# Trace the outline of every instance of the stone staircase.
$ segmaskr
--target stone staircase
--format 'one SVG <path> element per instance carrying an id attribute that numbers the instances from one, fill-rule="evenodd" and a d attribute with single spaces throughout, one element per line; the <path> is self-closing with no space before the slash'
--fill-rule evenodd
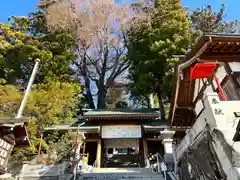
<path id="1" fill-rule="evenodd" d="M 144 162 L 141 163 L 139 157 L 139 155 L 137 154 L 118 154 L 114 155 L 110 158 L 106 158 L 104 163 L 106 168 L 118 167 L 116 168 L 120 167 L 133 168 L 140 167 Z"/>
<path id="2" fill-rule="evenodd" d="M 149 168 L 94 168 L 91 172 L 78 174 L 77 179 L 80 180 L 124 180 L 164 180 L 163 176 L 159 173 L 155 173 Z"/>

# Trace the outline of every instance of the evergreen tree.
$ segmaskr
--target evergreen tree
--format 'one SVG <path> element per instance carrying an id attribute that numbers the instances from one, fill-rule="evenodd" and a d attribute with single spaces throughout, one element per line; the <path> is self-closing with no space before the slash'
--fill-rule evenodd
<path id="1" fill-rule="evenodd" d="M 148 21 L 137 28 L 133 28 L 129 33 L 128 46 L 128 57 L 132 64 L 130 71 L 130 77 L 133 83 L 131 87 L 132 93 L 134 95 L 140 95 L 145 96 L 153 93 L 158 96 L 161 113 L 161 118 L 165 120 L 164 99 L 171 96 L 173 64 L 179 60 L 173 57 L 174 55 L 185 54 L 188 48 L 190 35 L 189 23 L 183 7 L 175 0 L 157 0 L 155 3 L 155 7 L 153 11 L 147 12 L 149 15 Z"/>
<path id="2" fill-rule="evenodd" d="M 226 14 L 225 9 L 225 5 L 221 4 L 219 11 L 215 11 L 213 10 L 211 5 L 207 5 L 201 8 L 198 8 L 193 11 L 189 13 L 189 17 L 191 24 L 191 29 L 196 32 L 197 31 L 201 31 L 202 33 L 209 34 L 219 33 L 223 34 L 227 34 L 240 33 L 239 22 L 238 20 L 230 21 L 224 21 L 224 18 Z"/>
<path id="3" fill-rule="evenodd" d="M 74 39 L 66 33 L 59 32 L 51 33 L 47 31 L 47 26 L 44 21 L 44 14 L 40 11 L 34 12 L 28 17 L 11 17 L 8 24 L 0 23 L 0 117 L 14 117 L 20 105 L 23 95 L 25 89 L 33 69 L 35 59 L 38 58 L 41 60 L 39 69 L 27 103 L 22 116 L 27 116 L 31 118 L 28 128 L 31 143 L 31 147 L 24 150 L 18 150 L 14 153 L 14 157 L 18 156 L 18 160 L 31 157 L 37 153 L 37 148 L 40 142 L 40 135 L 45 127 L 55 124 L 66 123 L 72 122 L 78 112 L 78 108 L 81 103 L 81 86 L 79 82 L 75 82 L 72 78 L 73 70 L 70 65 L 75 59 L 75 55 L 70 51 L 74 43 Z M 54 145 L 43 143 L 44 150 L 51 150 L 59 141 L 54 141 Z M 62 138 L 58 136 L 60 142 Z M 66 133 L 64 136 L 68 136 Z"/>

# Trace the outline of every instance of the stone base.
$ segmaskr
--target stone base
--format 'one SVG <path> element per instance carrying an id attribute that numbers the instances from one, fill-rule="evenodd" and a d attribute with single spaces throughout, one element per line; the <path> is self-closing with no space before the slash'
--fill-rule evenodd
<path id="1" fill-rule="evenodd" d="M 169 171 L 174 171 L 175 167 L 174 158 L 173 154 L 165 154 L 164 156 L 164 160 L 166 164 L 168 172 Z"/>

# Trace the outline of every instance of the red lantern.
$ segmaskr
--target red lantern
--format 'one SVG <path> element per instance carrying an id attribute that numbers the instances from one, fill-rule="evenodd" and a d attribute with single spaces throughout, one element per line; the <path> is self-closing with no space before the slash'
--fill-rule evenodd
<path id="1" fill-rule="evenodd" d="M 196 64 L 191 68 L 190 77 L 191 80 L 196 79 L 209 78 L 212 74 L 216 83 L 222 100 L 225 101 L 226 101 L 226 98 L 223 91 L 217 78 L 215 74 L 213 74 L 216 68 L 216 63 L 198 63 Z"/>
<path id="2" fill-rule="evenodd" d="M 216 68 L 216 64 L 214 63 L 198 63 L 196 64 L 191 68 L 190 77 L 191 80 L 195 79 L 199 79 L 206 78 L 210 77 Z"/>

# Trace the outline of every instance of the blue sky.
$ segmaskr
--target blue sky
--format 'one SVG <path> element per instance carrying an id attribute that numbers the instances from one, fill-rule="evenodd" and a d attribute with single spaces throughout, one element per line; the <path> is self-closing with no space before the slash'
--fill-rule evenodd
<path id="1" fill-rule="evenodd" d="M 239 6 L 240 8 L 240 0 L 182 0 L 182 4 L 187 7 L 191 10 L 195 9 L 204 5 L 206 5 L 211 4 L 214 9 L 217 10 L 218 10 L 221 4 L 224 3 L 226 6 L 226 14 L 227 12 L 225 19 L 227 20 L 231 20 L 240 19 Z"/>
<path id="2" fill-rule="evenodd" d="M 30 12 L 34 11 L 38 2 L 38 0 L 1 0 L 0 7 L 0 22 L 6 22 L 9 16 L 13 15 L 17 16 L 21 16 L 26 15 Z M 210 4 L 212 5 L 214 9 L 218 9 L 220 5 L 223 1 L 227 6 L 227 14 L 226 19 L 229 20 L 240 19 L 239 6 L 240 8 L 240 0 L 182 0 L 182 4 L 192 10 L 203 5 Z M 128 2 L 133 0 L 119 0 L 121 1 Z"/>

